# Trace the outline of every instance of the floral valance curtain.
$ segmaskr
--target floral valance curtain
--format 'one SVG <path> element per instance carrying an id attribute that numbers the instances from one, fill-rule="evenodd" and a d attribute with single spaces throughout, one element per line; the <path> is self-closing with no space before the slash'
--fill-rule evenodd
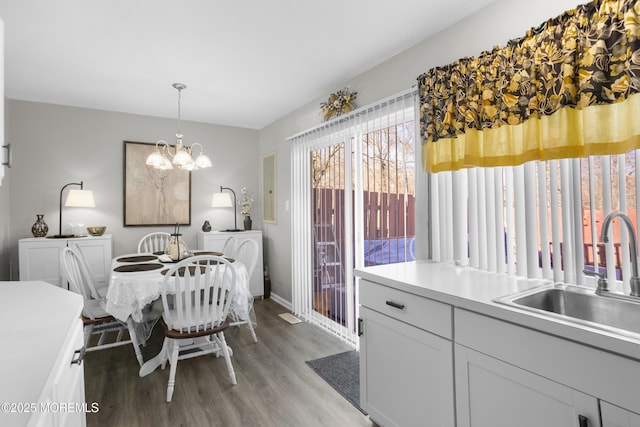
<path id="1" fill-rule="evenodd" d="M 510 41 L 505 47 L 497 47 L 476 57 L 466 58 L 442 67 L 433 68 L 418 78 L 421 114 L 420 124 L 423 141 L 423 166 L 430 172 L 459 169 L 464 167 L 516 165 L 534 159 L 543 160 L 601 154 L 618 154 L 640 147 L 640 68 L 640 0 L 597 0 L 568 11 L 536 28 L 529 30 L 525 37 Z"/>

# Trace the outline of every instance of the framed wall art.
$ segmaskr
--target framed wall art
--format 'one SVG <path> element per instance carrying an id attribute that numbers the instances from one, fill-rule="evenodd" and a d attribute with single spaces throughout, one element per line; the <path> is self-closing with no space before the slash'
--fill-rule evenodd
<path id="1" fill-rule="evenodd" d="M 146 158 L 155 150 L 155 144 L 138 142 L 124 141 L 124 194 L 123 198 L 124 218 L 124 226 L 141 226 L 190 225 L 191 217 L 191 175 L 190 171 L 175 168 L 170 170 L 159 170 L 145 164 Z"/>

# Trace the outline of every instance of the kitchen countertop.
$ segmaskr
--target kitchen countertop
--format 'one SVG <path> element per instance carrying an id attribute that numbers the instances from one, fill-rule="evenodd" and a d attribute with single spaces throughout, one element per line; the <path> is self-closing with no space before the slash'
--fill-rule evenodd
<path id="1" fill-rule="evenodd" d="M 495 298 L 550 284 L 550 280 L 523 278 L 488 272 L 467 267 L 461 267 L 447 262 L 419 261 L 374 266 L 356 269 L 355 276 L 383 285 L 464 309 L 587 345 L 634 359 L 640 360 L 640 338 L 625 337 L 597 329 L 554 318 L 493 302 Z M 361 282 L 360 286 L 367 286 Z"/>
<path id="2" fill-rule="evenodd" d="M 38 404 L 47 381 L 53 382 L 52 373 L 68 334 L 74 323 L 79 321 L 83 305 L 82 296 L 48 283 L 37 281 L 0 282 L 0 318 L 4 326 L 1 338 L 5 346 L 0 367 L 0 376 L 4 384 L 0 387 L 0 402 L 19 405 Z M 27 411 L 16 411 L 18 407 L 10 407 L 4 413 L 0 413 L 0 425 L 25 425 L 31 414 Z"/>

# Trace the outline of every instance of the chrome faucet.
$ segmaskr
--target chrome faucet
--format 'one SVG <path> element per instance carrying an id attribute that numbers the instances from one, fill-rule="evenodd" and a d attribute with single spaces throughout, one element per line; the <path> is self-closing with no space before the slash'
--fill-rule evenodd
<path id="1" fill-rule="evenodd" d="M 630 253 L 632 265 L 632 275 L 630 279 L 630 295 L 636 297 L 640 296 L 640 279 L 638 276 L 638 269 L 637 246 L 636 234 L 632 223 L 629 217 L 625 214 L 621 212 L 610 212 L 605 218 L 601 230 L 600 241 L 606 244 L 609 240 L 607 234 L 609 228 L 612 221 L 615 217 L 619 217 L 622 222 L 626 225 L 630 239 Z"/>

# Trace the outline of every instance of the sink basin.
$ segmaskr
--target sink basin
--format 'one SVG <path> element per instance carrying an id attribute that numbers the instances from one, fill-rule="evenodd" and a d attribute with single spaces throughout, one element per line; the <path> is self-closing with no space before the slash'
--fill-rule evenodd
<path id="1" fill-rule="evenodd" d="M 624 335 L 630 335 L 637 339 L 640 335 L 640 297 L 637 302 L 630 299 L 620 299 L 610 296 L 597 295 L 593 289 L 569 285 L 555 284 L 544 287 L 533 289 L 516 294 L 498 298 L 495 302 L 515 307 L 575 323 L 597 328 Z"/>

